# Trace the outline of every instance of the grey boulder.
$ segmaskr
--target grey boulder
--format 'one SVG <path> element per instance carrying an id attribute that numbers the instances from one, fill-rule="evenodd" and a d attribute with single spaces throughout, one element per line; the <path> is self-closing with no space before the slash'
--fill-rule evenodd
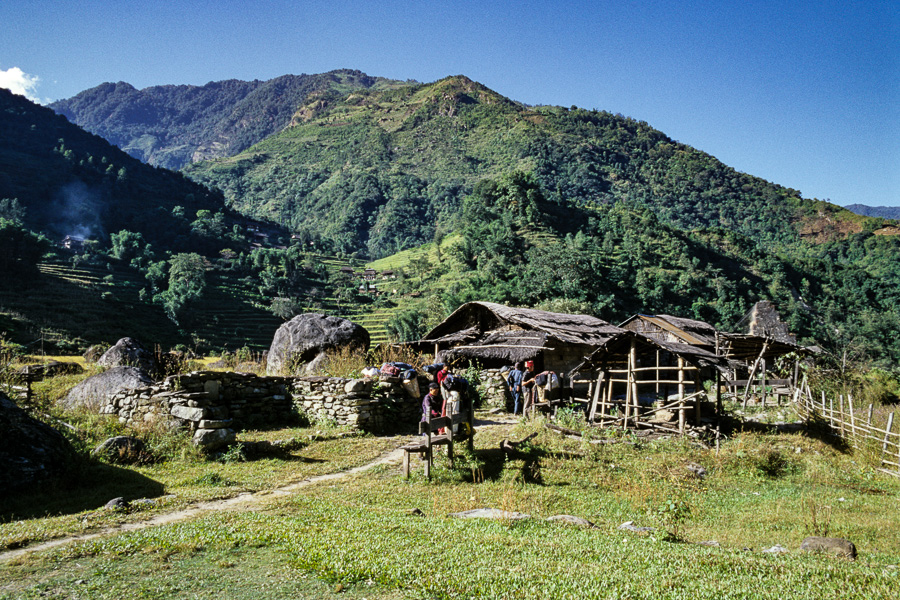
<path id="1" fill-rule="evenodd" d="M 267 375 L 306 374 L 323 365 L 328 351 L 348 347 L 364 351 L 368 350 L 370 343 L 370 336 L 365 328 L 346 319 L 314 313 L 307 313 L 295 317 L 282 325 L 276 332 L 267 356 Z"/>
<path id="2" fill-rule="evenodd" d="M 66 408 L 70 409 L 82 407 L 95 411 L 99 411 L 109 397 L 124 389 L 132 389 L 149 386 L 154 383 L 147 373 L 137 368 L 128 366 L 118 366 L 86 379 L 74 387 L 60 402 Z"/>
<path id="3" fill-rule="evenodd" d="M 154 372 L 157 368 L 156 361 L 152 352 L 148 351 L 137 339 L 126 337 L 119 340 L 114 346 L 109 349 L 98 359 L 97 364 L 101 366 L 111 367 L 126 366 L 138 367 L 148 373 Z"/>

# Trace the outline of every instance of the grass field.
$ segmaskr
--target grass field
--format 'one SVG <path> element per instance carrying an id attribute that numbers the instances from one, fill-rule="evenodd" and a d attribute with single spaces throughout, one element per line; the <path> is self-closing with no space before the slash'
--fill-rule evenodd
<path id="1" fill-rule="evenodd" d="M 211 462 L 187 455 L 160 464 L 128 470 L 94 497 L 92 508 L 74 506 L 58 516 L 7 521 L 0 525 L 0 547 L 10 548 L 160 514 L 206 500 L 253 492 L 260 500 L 252 508 L 212 511 L 192 520 L 114 534 L 0 562 L 0 598 L 217 598 L 334 598 L 850 598 L 894 598 L 900 586 L 900 529 L 896 510 L 900 480 L 877 472 L 866 456 L 849 454 L 828 440 L 804 434 L 735 433 L 717 452 L 676 438 L 649 442 L 630 437 L 607 439 L 621 443 L 601 445 L 564 438 L 534 422 L 507 425 L 481 413 L 475 454 L 462 453 L 453 469 L 439 456 L 433 482 L 424 480 L 417 459 L 412 479 L 402 480 L 396 464 L 378 466 L 360 474 L 299 487 L 284 495 L 266 492 L 311 476 L 363 464 L 401 443 L 399 439 L 344 435 L 340 430 L 311 428 L 243 433 L 243 439 L 297 439 L 299 445 L 286 457 L 243 462 Z M 859 560 L 799 553 L 801 539 L 815 533 L 848 538 L 858 547 Z M 109 496 L 128 495 L 129 485 L 142 495 L 149 485 L 163 501 L 124 515 L 97 509 Z M 482 506 L 530 514 L 531 519 L 490 521 L 453 519 L 449 514 Z M 497 446 L 502 438 L 521 439 L 535 433 L 516 458 L 505 461 Z M 587 529 L 545 521 L 558 513 L 588 518 L 596 527 Z M 656 528 L 647 534 L 623 531 L 617 527 L 625 521 Z M 685 468 L 690 462 L 704 466 L 708 475 L 700 480 Z M 777 544 L 790 550 L 786 553 L 763 553 Z M 84 493 L 67 491 L 69 501 Z M 719 547 L 699 545 L 714 540 Z"/>

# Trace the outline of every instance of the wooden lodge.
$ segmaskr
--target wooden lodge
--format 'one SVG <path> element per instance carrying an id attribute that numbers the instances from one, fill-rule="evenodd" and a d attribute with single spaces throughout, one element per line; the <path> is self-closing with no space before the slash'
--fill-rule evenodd
<path id="1" fill-rule="evenodd" d="M 411 344 L 421 351 L 433 351 L 437 362 L 471 361 L 476 360 L 485 368 L 499 368 L 519 361 L 534 360 L 536 371 L 549 370 L 562 374 L 574 368 L 596 349 L 624 330 L 596 317 L 559 313 L 523 308 L 515 308 L 488 302 L 471 302 L 463 305 L 419 341 Z"/>
<path id="2" fill-rule="evenodd" d="M 699 346 L 659 339 L 643 333 L 628 330 L 608 341 L 594 352 L 573 373 L 573 381 L 589 382 L 588 395 L 588 420 L 604 426 L 638 427 L 647 423 L 658 423 L 663 429 L 668 421 L 677 419 L 677 430 L 683 432 L 688 421 L 700 426 L 702 411 L 702 401 L 705 397 L 703 382 L 711 379 L 719 382 L 721 373 L 729 373 L 729 364 L 725 358 Z"/>

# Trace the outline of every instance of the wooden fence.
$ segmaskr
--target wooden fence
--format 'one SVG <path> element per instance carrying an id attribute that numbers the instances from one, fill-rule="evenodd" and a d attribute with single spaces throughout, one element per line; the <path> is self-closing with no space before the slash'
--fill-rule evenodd
<path id="1" fill-rule="evenodd" d="M 876 415 L 872 404 L 860 411 L 855 405 L 851 395 L 828 399 L 824 392 L 816 399 L 806 386 L 802 392 L 797 388 L 795 395 L 795 406 L 808 423 L 819 423 L 825 426 L 856 450 L 873 450 L 879 453 L 880 471 L 900 477 L 900 423 L 897 432 L 893 430 L 895 418 L 895 412 Z"/>

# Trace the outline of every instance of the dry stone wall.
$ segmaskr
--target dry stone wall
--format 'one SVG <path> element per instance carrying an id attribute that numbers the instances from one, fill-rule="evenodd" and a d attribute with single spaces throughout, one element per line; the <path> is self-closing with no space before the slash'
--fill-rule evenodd
<path id="1" fill-rule="evenodd" d="M 500 408 L 506 410 L 511 399 L 506 381 L 505 374 L 501 374 L 499 369 L 487 369 L 480 372 L 481 383 L 479 387 L 483 405 L 492 408 Z"/>
<path id="2" fill-rule="evenodd" d="M 381 380 L 362 380 L 320 377 L 263 377 L 248 373 L 201 371 L 169 377 L 161 383 L 139 388 L 123 390 L 107 398 L 101 408 L 101 413 L 117 416 L 122 423 L 133 426 L 145 423 L 164 423 L 174 427 L 186 427 L 194 432 L 194 442 L 208 448 L 220 447 L 234 441 L 236 429 L 289 424 L 300 412 L 314 418 L 327 418 L 338 424 L 378 433 L 408 432 L 414 430 L 420 417 L 420 381 L 404 382 L 397 378 Z"/>

